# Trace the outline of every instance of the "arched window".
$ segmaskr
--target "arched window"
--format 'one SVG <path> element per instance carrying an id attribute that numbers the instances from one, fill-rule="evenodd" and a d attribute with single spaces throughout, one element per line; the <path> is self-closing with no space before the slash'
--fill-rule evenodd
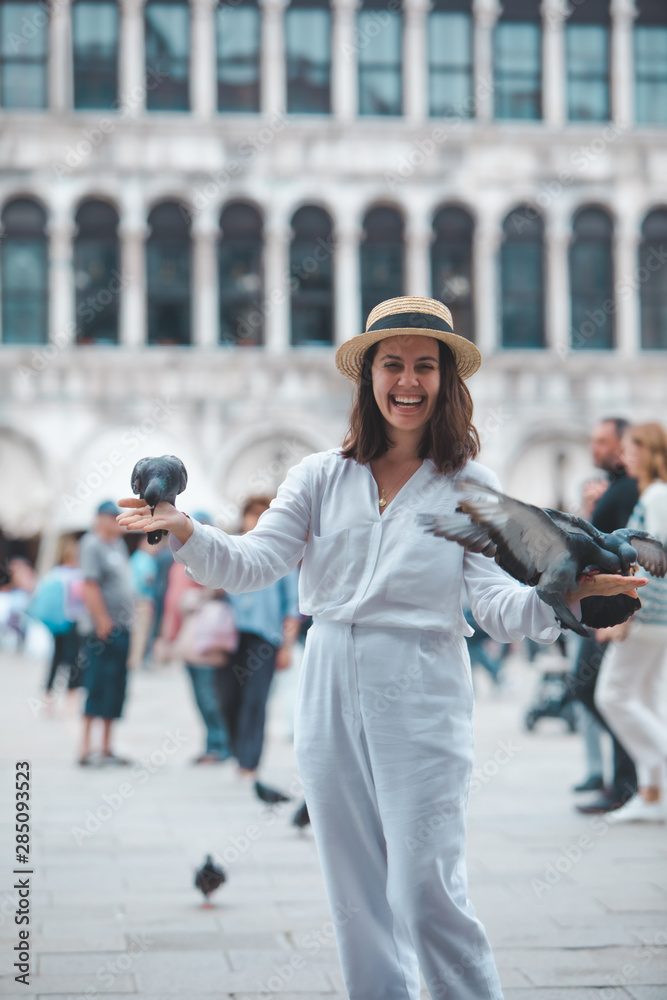
<path id="1" fill-rule="evenodd" d="M 570 8 L 571 12 L 566 23 L 566 51 L 568 119 L 572 121 L 604 121 L 610 118 L 609 87 L 610 65 L 609 49 L 610 45 L 610 0 L 586 0 L 585 3 Z"/>
<path id="2" fill-rule="evenodd" d="M 255 0 L 243 0 L 238 4 L 220 3 L 216 9 L 217 81 L 217 107 L 220 112 L 258 112 L 260 107 L 260 10 Z"/>
<path id="3" fill-rule="evenodd" d="M 664 0 L 638 0 L 638 15 L 634 24 L 634 47 L 636 120 L 637 124 L 663 125 L 667 124 L 667 6 Z"/>
<path id="4" fill-rule="evenodd" d="M 296 346 L 329 345 L 333 342 L 333 271 L 332 262 L 334 250 L 331 219 L 325 210 L 312 206 L 305 206 L 297 211 L 292 220 L 293 237 L 290 248 L 290 268 L 292 344 Z"/>
<path id="5" fill-rule="evenodd" d="M 2 338 L 4 343 L 15 344 L 47 343 L 48 334 L 48 267 L 47 240 L 45 232 L 46 216 L 41 206 L 31 199 L 19 198 L 8 203 L 2 213 L 2 238 L 0 242 L 2 306 Z"/>
<path id="6" fill-rule="evenodd" d="M 570 250 L 571 346 L 575 349 L 611 349 L 614 345 L 614 315 L 615 309 L 613 283 L 612 247 L 613 224 L 607 213 L 597 207 L 583 208 L 576 214 L 573 224 L 573 238 Z"/>
<path id="7" fill-rule="evenodd" d="M 218 269 L 220 312 L 220 328 L 219 335 L 221 343 L 247 345 L 263 344 L 262 271 L 262 220 L 258 212 L 251 206 L 241 203 L 229 204 L 223 211 L 220 220 L 222 235 L 218 248 Z"/>
<path id="8" fill-rule="evenodd" d="M 329 113 L 331 109 L 330 92 L 331 58 L 331 14 L 327 0 L 294 0 L 286 10 L 285 35 L 287 70 L 287 111 L 291 113 Z"/>
<path id="9" fill-rule="evenodd" d="M 397 3 L 388 8 L 387 0 L 363 0 L 362 8 L 357 12 L 356 52 L 358 61 L 359 115 L 400 115 L 402 111 L 402 15 Z"/>
<path id="10" fill-rule="evenodd" d="M 474 331 L 472 301 L 472 250 L 473 222 L 466 210 L 456 207 L 446 207 L 436 213 L 433 225 L 435 236 L 431 249 L 432 295 L 447 305 L 452 314 L 455 332 L 474 341 Z"/>
<path id="11" fill-rule="evenodd" d="M 40 2 L 18 2 L 14 0 L 0 0 L 0 106 L 7 108 L 27 108 L 38 109 L 47 107 L 47 79 L 49 6 Z"/>
<path id="12" fill-rule="evenodd" d="M 74 104 L 75 109 L 111 109 L 117 107 L 119 15 L 118 4 L 112 0 L 76 0 L 72 7 L 72 25 Z"/>
<path id="13" fill-rule="evenodd" d="M 190 308 L 191 243 L 190 238 L 190 218 L 184 206 L 174 202 L 166 202 L 157 206 L 151 211 L 148 221 L 150 232 L 147 242 L 148 343 L 153 344 L 190 344 Z"/>
<path id="14" fill-rule="evenodd" d="M 181 0 L 149 0 L 145 6 L 146 92 L 146 106 L 148 110 L 189 111 L 190 10 L 188 3 Z"/>
<path id="15" fill-rule="evenodd" d="M 542 39 L 540 5 L 534 0 L 503 0 L 502 13 L 494 31 L 494 55 L 495 117 L 499 119 L 527 119 L 532 120 L 541 118 L 542 91 L 541 80 L 542 54 Z"/>
<path id="16" fill-rule="evenodd" d="M 539 214 L 531 206 L 521 206 L 510 213 L 506 218 L 503 226 L 504 238 L 500 251 L 502 347 L 510 348 L 542 348 L 544 344 L 544 266 L 543 223 Z"/>
<path id="17" fill-rule="evenodd" d="M 473 21 L 471 9 L 471 0 L 436 0 L 428 16 L 429 96 L 429 114 L 434 117 L 471 117 L 474 112 L 472 96 L 473 44 Z"/>
<path id="18" fill-rule="evenodd" d="M 119 268 L 119 253 L 117 231 L 118 217 L 114 208 L 106 202 L 91 199 L 81 205 L 76 215 L 77 233 L 74 243 L 74 269 L 75 275 L 77 342 L 114 344 L 118 343 L 118 323 L 120 298 L 122 283 Z"/>
<path id="19" fill-rule="evenodd" d="M 363 224 L 364 235 L 360 250 L 362 323 L 364 326 L 369 313 L 381 301 L 404 294 L 404 260 L 403 221 L 398 211 L 381 205 L 368 211 Z"/>
<path id="20" fill-rule="evenodd" d="M 639 272 L 641 308 L 641 345 L 644 350 L 667 350 L 667 264 L 664 247 L 667 242 L 667 209 L 662 208 L 651 212 L 646 218 L 642 227 L 642 240 L 639 250 Z"/>

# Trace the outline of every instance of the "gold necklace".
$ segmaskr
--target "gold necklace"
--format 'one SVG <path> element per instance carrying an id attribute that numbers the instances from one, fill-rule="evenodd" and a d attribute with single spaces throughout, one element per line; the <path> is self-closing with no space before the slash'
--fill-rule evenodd
<path id="1" fill-rule="evenodd" d="M 379 506 L 382 510 L 386 507 L 388 502 L 387 497 L 387 493 L 378 478 L 379 493 L 380 491 L 379 502 Z M 390 494 L 395 490 L 397 486 L 402 485 L 405 479 L 407 479 L 410 472 L 410 468 L 409 466 L 407 472 L 395 482 L 388 492 Z M 421 460 L 420 458 L 418 461 L 421 466 Z"/>

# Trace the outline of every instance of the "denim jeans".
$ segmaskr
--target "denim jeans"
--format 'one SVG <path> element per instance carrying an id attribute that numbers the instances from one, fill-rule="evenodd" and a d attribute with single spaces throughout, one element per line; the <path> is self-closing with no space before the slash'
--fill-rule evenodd
<path id="1" fill-rule="evenodd" d="M 196 703 L 206 727 L 206 745 L 205 752 L 225 758 L 231 756 L 231 748 L 228 730 L 219 705 L 216 676 L 221 668 L 205 666 L 196 666 L 189 663 L 186 666 L 192 682 Z"/>

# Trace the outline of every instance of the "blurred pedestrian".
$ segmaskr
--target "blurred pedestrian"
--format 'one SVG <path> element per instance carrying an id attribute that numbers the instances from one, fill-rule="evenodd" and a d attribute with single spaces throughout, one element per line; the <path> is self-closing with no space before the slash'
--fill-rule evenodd
<path id="1" fill-rule="evenodd" d="M 634 758 L 639 774 L 639 793 L 616 813 L 615 821 L 667 820 L 665 804 L 667 757 L 667 723 L 660 712 L 661 683 L 667 661 L 667 578 L 659 579 L 642 570 L 650 581 L 642 590 L 641 607 L 629 622 L 609 630 L 614 641 L 602 667 L 596 693 L 597 706 Z M 629 474 L 638 480 L 639 500 L 629 520 L 630 527 L 647 531 L 667 546 L 667 431 L 656 422 L 629 427 L 624 437 L 624 461 Z"/>
<path id="2" fill-rule="evenodd" d="M 127 664 L 134 603 L 134 591 L 127 547 L 121 539 L 123 532 L 116 520 L 118 509 L 110 500 L 99 505 L 93 530 L 82 537 L 80 544 L 80 565 L 83 578 L 83 599 L 92 624 L 92 631 L 86 636 L 83 646 L 88 694 L 84 710 L 83 738 L 79 763 L 84 766 L 96 763 L 129 763 L 111 751 L 112 722 L 121 716 L 125 698 L 127 678 Z M 91 752 L 91 731 L 95 718 L 102 721 L 102 741 L 99 755 Z"/>
<path id="3" fill-rule="evenodd" d="M 267 701 L 275 670 L 285 669 L 289 666 L 292 646 L 298 639 L 301 623 L 298 607 L 298 571 L 294 570 L 268 587 L 247 594 L 229 594 L 229 600 L 235 612 L 240 644 L 228 667 L 218 673 L 220 705 L 228 727 L 240 775 L 255 782 L 263 747 Z M 248 499 L 242 509 L 242 535 L 252 531 L 271 502 L 269 497 L 256 496 Z"/>
<path id="4" fill-rule="evenodd" d="M 156 599 L 157 566 L 155 550 L 164 544 L 164 538 L 159 546 L 151 545 L 146 537 L 142 537 L 135 551 L 130 558 L 130 565 L 135 593 L 134 615 L 131 633 L 128 666 L 132 669 L 144 668 L 148 641 L 155 613 Z"/>
<path id="5" fill-rule="evenodd" d="M 591 455 L 595 466 L 606 474 L 608 485 L 604 491 L 595 483 L 590 484 L 583 500 L 593 506 L 589 521 L 599 530 L 609 532 L 625 526 L 638 498 L 637 481 L 627 474 L 622 457 L 622 437 L 628 426 L 628 420 L 612 416 L 599 422 L 593 430 L 591 438 Z M 637 777 L 634 763 L 613 728 L 600 712 L 595 702 L 595 691 L 600 667 L 609 644 L 592 638 L 582 639 L 573 673 L 567 680 L 571 696 L 579 700 L 611 737 L 613 749 L 613 774 L 610 786 L 602 789 L 601 794 L 592 801 L 577 806 L 578 810 L 586 814 L 603 813 L 618 809 L 636 793 Z M 599 789 L 601 776 L 590 773 L 576 789 L 593 790 Z M 588 764 L 598 767 L 594 754 Z"/>

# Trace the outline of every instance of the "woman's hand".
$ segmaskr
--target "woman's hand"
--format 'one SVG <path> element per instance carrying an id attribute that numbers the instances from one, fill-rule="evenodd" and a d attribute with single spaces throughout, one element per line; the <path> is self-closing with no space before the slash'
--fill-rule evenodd
<path id="1" fill-rule="evenodd" d="M 565 596 L 566 603 L 571 606 L 584 598 L 592 596 L 601 596 L 606 597 L 624 593 L 632 597 L 638 597 L 637 588 L 644 586 L 649 582 L 646 578 L 599 573 L 593 576 L 586 576 L 582 577 L 576 590 L 567 592 Z"/>
<path id="2" fill-rule="evenodd" d="M 123 508 L 130 508 L 131 512 L 117 516 L 116 520 L 128 530 L 139 531 L 146 533 L 160 529 L 170 532 L 182 543 L 186 542 L 192 534 L 194 529 L 190 518 L 182 512 L 178 511 L 173 505 L 165 501 L 160 502 L 155 509 L 155 514 L 151 516 L 151 510 L 144 500 L 136 498 L 126 498 L 118 501 L 118 505 Z"/>

